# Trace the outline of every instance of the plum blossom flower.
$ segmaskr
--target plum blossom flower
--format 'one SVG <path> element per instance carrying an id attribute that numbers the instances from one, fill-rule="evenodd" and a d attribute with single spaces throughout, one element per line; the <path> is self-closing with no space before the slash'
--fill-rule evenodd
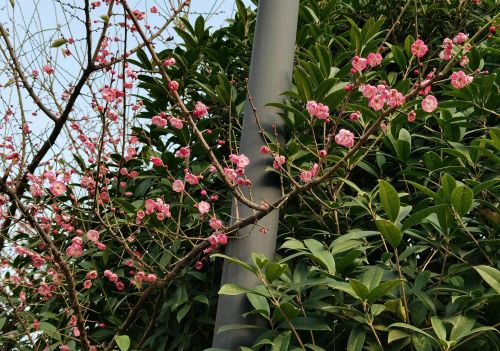
<path id="1" fill-rule="evenodd" d="M 281 155 L 277 155 L 273 158 L 275 158 L 273 162 L 273 167 L 275 170 L 279 170 L 282 165 L 286 162 L 286 160 L 285 156 Z"/>
<path id="2" fill-rule="evenodd" d="M 176 62 L 175 58 L 169 58 L 163 61 L 163 65 L 166 67 L 172 66 L 176 64 Z"/>
<path id="3" fill-rule="evenodd" d="M 82 256 L 83 252 L 83 250 L 81 246 L 76 244 L 71 244 L 66 250 L 66 254 L 69 256 L 74 257 L 78 257 Z"/>
<path id="4" fill-rule="evenodd" d="M 181 158 L 188 159 L 190 156 L 190 152 L 191 152 L 189 147 L 181 147 L 180 149 L 176 151 L 175 156 Z"/>
<path id="5" fill-rule="evenodd" d="M 171 117 L 169 121 L 172 126 L 173 127 L 177 129 L 181 129 L 183 128 L 183 124 L 182 120 L 174 117 Z"/>
<path id="6" fill-rule="evenodd" d="M 108 88 L 110 87 L 101 89 L 101 94 L 103 99 L 109 103 L 113 102 L 116 98 L 116 91 L 112 88 Z"/>
<path id="7" fill-rule="evenodd" d="M 453 43 L 456 44 L 461 44 L 468 40 L 468 35 L 464 33 L 460 32 L 453 38 Z"/>
<path id="8" fill-rule="evenodd" d="M 197 103 L 196 101 L 195 108 L 193 114 L 194 116 L 198 118 L 202 118 L 204 116 L 208 113 L 208 107 L 204 104 L 202 102 L 198 101 Z"/>
<path id="9" fill-rule="evenodd" d="M 99 232 L 95 230 L 89 230 L 86 235 L 87 239 L 93 242 L 97 242 L 99 239 Z"/>
<path id="10" fill-rule="evenodd" d="M 62 195 L 66 192 L 66 185 L 62 182 L 57 180 L 51 183 L 50 189 L 51 193 L 55 196 L 58 197 Z"/>
<path id="11" fill-rule="evenodd" d="M 451 84 L 454 88 L 459 89 L 463 88 L 469 84 L 473 81 L 473 77 L 466 74 L 465 73 L 465 72 L 461 70 L 462 71 L 454 72 L 451 75 Z"/>
<path id="12" fill-rule="evenodd" d="M 413 55 L 419 58 L 422 58 L 427 53 L 428 49 L 427 45 L 421 39 L 417 39 L 411 46 L 411 51 Z"/>
<path id="13" fill-rule="evenodd" d="M 452 57 L 453 43 L 453 42 L 451 39 L 447 38 L 445 38 L 443 42 L 443 49 L 440 53 L 439 56 L 442 60 L 446 61 L 450 61 Z"/>
<path id="14" fill-rule="evenodd" d="M 353 59 L 352 62 L 352 66 L 354 71 L 360 72 L 364 70 L 367 66 L 368 62 L 366 58 L 363 58 L 356 55 Z"/>
<path id="15" fill-rule="evenodd" d="M 158 167 L 163 167 L 164 165 L 164 164 L 161 158 L 152 156 L 151 159 L 152 164 L 153 162 L 153 166 Z"/>
<path id="16" fill-rule="evenodd" d="M 184 189 L 184 183 L 180 180 L 178 179 L 174 181 L 172 185 L 172 190 L 175 192 L 179 193 L 183 191 Z"/>
<path id="17" fill-rule="evenodd" d="M 150 12 L 154 14 L 158 13 L 158 10 L 156 6 L 152 6 L 150 9 Z"/>
<path id="18" fill-rule="evenodd" d="M 54 67 L 53 67 L 49 65 L 44 65 L 42 68 L 43 71 L 49 75 L 52 75 L 55 71 Z"/>
<path id="19" fill-rule="evenodd" d="M 350 120 L 352 121 L 356 121 L 360 118 L 362 117 L 362 113 L 359 111 L 355 111 L 350 114 Z"/>
<path id="20" fill-rule="evenodd" d="M 354 134 L 351 132 L 345 129 L 340 129 L 340 130 L 335 136 L 335 142 L 339 145 L 349 148 L 353 147 L 354 143 Z"/>
<path id="21" fill-rule="evenodd" d="M 201 201 L 197 204 L 198 210 L 202 215 L 208 213 L 210 210 L 210 204 L 204 201 Z"/>
<path id="22" fill-rule="evenodd" d="M 231 154 L 229 157 L 230 161 L 234 164 L 239 168 L 245 168 L 250 162 L 250 160 L 243 154 L 239 155 Z"/>
<path id="23" fill-rule="evenodd" d="M 312 117 L 316 117 L 319 119 L 326 120 L 329 116 L 329 108 L 328 106 L 321 103 L 318 103 L 314 101 L 308 101 L 306 105 L 306 108 L 309 113 Z"/>
<path id="24" fill-rule="evenodd" d="M 185 174 L 185 181 L 191 185 L 196 185 L 200 182 L 199 181 L 198 177 L 188 172 L 188 173 Z"/>
<path id="25" fill-rule="evenodd" d="M 433 95 L 429 95 L 423 100 L 422 101 L 421 106 L 424 111 L 430 113 L 434 111 L 437 108 L 438 104 L 437 100 Z"/>
<path id="26" fill-rule="evenodd" d="M 170 81 L 168 84 L 169 89 L 173 91 L 177 91 L 179 88 L 179 83 L 176 81 Z"/>
<path id="27" fill-rule="evenodd" d="M 407 114 L 407 119 L 409 123 L 410 121 L 410 123 L 415 121 L 416 117 L 416 112 L 414 111 L 412 111 Z"/>
<path id="28" fill-rule="evenodd" d="M 371 67 L 375 67 L 381 64 L 382 62 L 382 55 L 379 53 L 369 53 L 367 57 L 367 62 Z"/>

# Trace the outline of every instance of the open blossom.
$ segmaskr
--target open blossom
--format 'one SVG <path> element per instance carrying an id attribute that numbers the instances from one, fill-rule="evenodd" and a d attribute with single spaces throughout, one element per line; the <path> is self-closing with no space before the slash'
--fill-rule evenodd
<path id="1" fill-rule="evenodd" d="M 437 107 L 438 103 L 436 98 L 432 95 L 428 95 L 422 102 L 421 104 L 424 111 L 430 113 L 434 111 Z"/>
<path id="2" fill-rule="evenodd" d="M 63 195 L 66 191 L 66 186 L 63 182 L 59 181 L 55 181 L 51 183 L 50 189 L 51 193 L 55 196 L 57 197 Z"/>
<path id="3" fill-rule="evenodd" d="M 314 101 L 308 101 L 306 105 L 306 108 L 309 113 L 312 117 L 316 117 L 320 119 L 325 120 L 329 117 L 329 108 L 328 106 L 321 103 L 318 103 Z"/>
<path id="4" fill-rule="evenodd" d="M 204 116 L 208 113 L 208 107 L 204 104 L 202 102 L 198 101 L 195 106 L 195 109 L 193 113 L 194 116 L 200 118 Z"/>
<path id="5" fill-rule="evenodd" d="M 196 185 L 200 182 L 199 181 L 198 177 L 188 172 L 188 173 L 185 174 L 185 181 L 191 185 Z"/>
<path id="6" fill-rule="evenodd" d="M 181 129 L 183 128 L 183 124 L 182 120 L 174 117 L 171 117 L 169 121 L 172 126 L 173 127 L 177 129 Z"/>
<path id="7" fill-rule="evenodd" d="M 155 167 L 163 167 L 164 164 L 161 158 L 152 156 L 151 159 L 151 161 Z"/>
<path id="8" fill-rule="evenodd" d="M 222 228 L 223 226 L 223 225 L 222 221 L 214 217 L 211 217 L 209 221 L 209 226 L 214 230 L 218 230 Z"/>
<path id="9" fill-rule="evenodd" d="M 355 111 L 350 114 L 350 120 L 353 121 L 357 121 L 360 117 L 361 119 L 362 115 L 360 111 Z"/>
<path id="10" fill-rule="evenodd" d="M 180 149 L 176 151 L 175 155 L 176 157 L 188 159 L 190 156 L 190 148 L 186 147 L 181 147 Z"/>
<path id="11" fill-rule="evenodd" d="M 399 92 L 395 89 L 390 89 L 389 92 L 388 101 L 388 105 L 392 107 L 396 106 L 400 106 L 404 104 L 405 102 L 405 98 L 403 94 Z"/>
<path id="12" fill-rule="evenodd" d="M 354 71 L 360 72 L 364 70 L 367 66 L 368 62 L 366 58 L 363 58 L 356 55 L 353 59 L 352 62 L 352 66 Z"/>
<path id="13" fill-rule="evenodd" d="M 178 179 L 174 181 L 172 185 L 172 190 L 175 192 L 179 193 L 183 191 L 184 189 L 184 183 L 180 180 Z"/>
<path id="14" fill-rule="evenodd" d="M 453 43 L 457 44 L 461 44 L 465 42 L 468 38 L 468 35 L 464 33 L 460 32 L 453 38 Z"/>
<path id="15" fill-rule="evenodd" d="M 167 119 L 160 117 L 162 116 L 156 115 L 152 117 L 152 124 L 155 125 L 159 127 L 165 127 L 167 124 Z"/>
<path id="16" fill-rule="evenodd" d="M 368 105 L 370 107 L 376 111 L 380 110 L 384 107 L 385 101 L 385 100 L 381 94 L 377 94 L 370 98 Z"/>
<path id="17" fill-rule="evenodd" d="M 311 181 L 314 176 L 316 175 L 318 168 L 319 167 L 317 163 L 314 163 L 314 164 L 309 171 L 302 171 L 300 175 L 300 180 L 303 182 L 307 182 Z"/>
<path id="18" fill-rule="evenodd" d="M 461 70 L 462 71 L 454 72 L 451 75 L 451 84 L 454 88 L 459 89 L 463 88 L 469 84 L 473 81 L 473 77 L 466 74 L 465 73 L 465 72 Z"/>
<path id="19" fill-rule="evenodd" d="M 463 67 L 464 67 L 469 64 L 470 61 L 467 55 L 465 55 L 461 57 L 460 62 L 460 66 Z"/>
<path id="20" fill-rule="evenodd" d="M 89 230 L 86 235 L 87 239 L 91 241 L 96 242 L 99 240 L 99 232 L 95 230 Z"/>
<path id="21" fill-rule="evenodd" d="M 365 85 L 361 85 L 358 90 L 363 94 L 363 96 L 369 99 L 376 95 L 378 91 L 376 87 L 368 84 L 363 84 Z"/>
<path id="22" fill-rule="evenodd" d="M 42 68 L 43 71 L 49 75 L 53 74 L 55 70 L 52 66 L 48 65 L 44 65 Z"/>
<path id="23" fill-rule="evenodd" d="M 280 155 L 276 155 L 274 160 L 273 163 L 273 168 L 277 170 L 279 170 L 282 165 L 286 162 L 286 158 L 284 156 Z"/>
<path id="24" fill-rule="evenodd" d="M 245 168 L 250 162 L 250 160 L 243 154 L 239 155 L 231 154 L 229 157 L 230 161 L 234 164 L 239 168 Z"/>
<path id="25" fill-rule="evenodd" d="M 354 134 L 351 132 L 345 129 L 340 129 L 340 130 L 335 136 L 335 142 L 339 145 L 350 148 L 354 145 Z"/>
<path id="26" fill-rule="evenodd" d="M 110 103 L 114 101 L 116 98 L 116 93 L 114 89 L 112 88 L 103 88 L 101 91 L 102 98 L 106 101 Z"/>
<path id="27" fill-rule="evenodd" d="M 382 55 L 379 53 L 369 53 L 367 57 L 367 62 L 371 67 L 375 67 L 381 64 L 382 62 Z"/>
<path id="28" fill-rule="evenodd" d="M 427 53 L 428 49 L 427 45 L 421 39 L 417 39 L 411 46 L 411 51 L 413 55 L 419 58 L 422 58 Z"/>
<path id="29" fill-rule="evenodd" d="M 414 111 L 412 111 L 407 114 L 407 118 L 408 122 L 414 122 L 416 118 L 416 112 Z"/>
<path id="30" fill-rule="evenodd" d="M 441 51 L 439 55 L 440 59 L 444 60 L 445 61 L 450 61 L 452 57 L 453 43 L 453 42 L 451 39 L 447 38 L 445 38 L 443 42 L 443 51 Z"/>
<path id="31" fill-rule="evenodd" d="M 73 243 L 66 249 L 66 254 L 69 256 L 74 257 L 78 257 L 82 256 L 83 251 L 81 246 Z"/>
<path id="32" fill-rule="evenodd" d="M 200 213 L 201 214 L 205 214 L 209 212 L 210 210 L 210 204 L 204 201 L 200 201 L 197 206 Z"/>

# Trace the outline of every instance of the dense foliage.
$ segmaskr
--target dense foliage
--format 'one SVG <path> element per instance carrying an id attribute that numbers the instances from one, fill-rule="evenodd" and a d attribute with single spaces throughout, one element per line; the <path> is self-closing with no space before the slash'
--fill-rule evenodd
<path id="1" fill-rule="evenodd" d="M 226 27 L 210 32 L 201 16 L 193 24 L 179 17 L 175 29 L 184 44 L 154 53 L 144 47 L 126 61 L 138 76 L 140 105 L 131 106 L 138 122 L 121 142 L 128 147 L 112 150 L 104 132 L 95 143 L 94 159 L 90 162 L 75 154 L 75 161 L 67 160 L 59 173 L 46 169 L 30 178 L 30 192 L 17 199 L 2 182 L 3 204 L 17 204 L 21 219 L 11 227 L 8 240 L 16 252 L 1 284 L 0 343 L 4 349 L 83 349 L 88 343 L 110 350 L 115 342 L 121 350 L 201 350 L 211 347 L 217 294 L 247 294 L 254 311 L 268 322 L 251 350 L 497 350 L 500 343 L 498 310 L 500 306 L 499 214 L 500 88 L 500 7 L 493 1 L 371 1 L 303 0 L 300 8 L 293 90 L 284 93 L 286 103 L 277 102 L 287 126 L 286 144 L 280 144 L 272 133 L 265 133 L 263 150 L 276 165 L 266 171 L 280 173 L 285 193 L 294 192 L 295 198 L 280 209 L 279 250 L 274 262 L 256 254 L 252 263 L 241 262 L 217 253 L 232 232 L 228 231 L 232 193 L 226 178 L 241 179 L 246 163 L 238 151 L 256 12 L 236 1 L 238 12 Z M 221 256 L 254 272 L 263 284 L 253 290 L 227 284 L 219 290 Z M 105 86 L 94 104 L 106 128 L 117 92 Z M 218 174 L 213 156 L 226 171 Z M 83 322 L 88 340 L 81 338 Z M 225 326 L 220 332 L 243 326 Z M 74 295 L 81 311 L 75 311 Z M 72 287 L 67 274 L 75 279 Z"/>

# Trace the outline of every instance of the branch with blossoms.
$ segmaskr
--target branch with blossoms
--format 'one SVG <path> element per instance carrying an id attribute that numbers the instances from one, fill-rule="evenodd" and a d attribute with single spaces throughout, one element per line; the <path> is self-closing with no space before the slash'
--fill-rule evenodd
<path id="1" fill-rule="evenodd" d="M 412 104 L 404 104 L 421 95 L 426 96 L 421 102 L 422 110 L 427 113 L 432 113 L 438 106 L 438 102 L 434 95 L 429 95 L 432 86 L 447 77 L 454 64 L 459 60 L 463 62 L 463 55 L 450 56 L 449 39 L 445 39 L 441 56 L 443 60 L 448 62 L 440 71 L 430 73 L 424 81 L 418 81 L 409 92 L 405 95 L 395 89 L 390 89 L 385 85 L 374 86 L 361 83 L 362 74 L 369 65 L 373 69 L 382 63 L 382 55 L 378 52 L 369 54 L 367 58 L 355 56 L 352 61 L 352 73 L 356 81 L 345 88 L 350 93 L 342 105 L 346 107 L 352 91 L 359 90 L 368 101 L 368 106 L 380 114 L 357 140 L 353 133 L 345 129 L 336 132 L 339 123 L 344 114 L 343 107 L 338 119 L 328 134 L 324 148 L 318 151 L 320 165 L 334 141 L 339 146 L 348 148 L 343 157 L 332 166 L 325 169 L 322 174 L 318 174 L 318 163 L 309 171 L 302 171 L 300 175 L 301 181 L 306 184 L 298 185 L 275 202 L 271 204 L 267 204 L 253 215 L 237 221 L 231 225 L 221 228 L 226 235 L 233 235 L 240 229 L 248 225 L 252 225 L 275 209 L 279 209 L 286 205 L 289 201 L 305 192 L 330 181 L 334 178 L 339 169 L 345 166 L 380 128 L 388 128 L 383 122 L 392 115 L 401 113 L 401 108 Z M 136 315 L 152 293 L 158 289 L 166 287 L 201 254 L 215 248 L 218 240 L 206 240 L 196 245 L 181 259 L 172 265 L 167 275 L 145 290 L 125 320 L 117 330 L 117 335 L 125 333 L 132 323 Z M 164 70 L 159 68 L 163 79 L 168 82 L 176 103 L 180 106 L 194 131 L 197 138 L 207 151 L 211 150 L 202 133 L 197 130 L 195 120 L 189 119 L 190 115 L 177 92 L 178 84 L 172 84 L 170 79 Z M 310 116 L 325 123 L 329 122 L 329 110 L 327 105 L 313 101 L 308 101 L 306 108 Z M 466 52 L 489 27 L 496 20 L 495 16 L 470 39 L 459 33 L 452 42 L 456 45 L 463 45 Z M 454 88 L 459 89 L 471 83 L 473 78 L 461 71 L 451 73 L 451 83 Z M 422 40 L 418 39 L 412 45 L 411 52 L 419 61 L 428 53 L 428 47 Z M 161 63 L 151 45 L 147 45 L 150 53 L 157 65 L 161 68 Z M 349 113 L 350 120 L 354 122 L 360 119 L 362 114 L 359 110 Z M 408 121 L 412 122 L 417 114 L 412 110 L 406 113 Z M 111 350 L 114 345 L 114 341 L 110 341 L 104 350 Z M 269 145 L 263 152 L 268 153 Z M 257 120 L 257 111 L 253 110 Z M 297 184 L 294 180 L 290 179 L 292 183 Z M 386 103 L 389 107 L 384 109 Z M 282 167 L 281 163 L 278 168 Z"/>

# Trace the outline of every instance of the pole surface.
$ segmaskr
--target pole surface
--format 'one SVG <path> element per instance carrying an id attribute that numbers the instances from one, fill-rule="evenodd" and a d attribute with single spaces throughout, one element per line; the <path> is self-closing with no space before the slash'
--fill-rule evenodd
<path id="1" fill-rule="evenodd" d="M 283 141 L 284 122 L 279 115 L 280 110 L 273 107 L 265 107 L 266 103 L 283 101 L 281 94 L 291 89 L 299 4 L 299 0 L 259 0 L 249 79 L 248 93 L 251 97 L 260 123 L 263 129 L 274 135 L 276 128 Z M 250 191 L 254 203 L 259 203 L 264 200 L 271 204 L 281 196 L 280 178 L 274 173 L 265 172 L 266 167 L 272 166 L 272 157 L 259 153 L 259 147 L 265 145 L 259 132 L 252 107 L 247 100 L 245 110 L 239 154 L 244 154 L 251 160 L 244 173 L 252 182 L 250 189 L 241 189 L 248 197 Z M 239 350 L 239 346 L 251 346 L 260 332 L 256 329 L 241 329 L 218 333 L 220 326 L 231 324 L 241 324 L 254 325 L 265 322 L 254 317 L 243 318 L 242 314 L 251 310 L 245 294 L 235 296 L 219 295 L 218 306 L 212 347 Z M 259 221 L 257 226 L 248 226 L 238 231 L 238 239 L 231 239 L 226 248 L 226 255 L 250 262 L 252 252 L 261 253 L 272 260 L 275 254 L 279 211 L 275 210 Z M 250 288 L 260 284 L 255 276 L 239 266 L 225 261 L 220 284 L 233 283 Z M 253 210 L 242 204 L 233 204 L 232 218 L 244 218 L 253 214 Z M 268 230 L 267 234 L 263 234 L 258 231 L 262 226 Z"/>

